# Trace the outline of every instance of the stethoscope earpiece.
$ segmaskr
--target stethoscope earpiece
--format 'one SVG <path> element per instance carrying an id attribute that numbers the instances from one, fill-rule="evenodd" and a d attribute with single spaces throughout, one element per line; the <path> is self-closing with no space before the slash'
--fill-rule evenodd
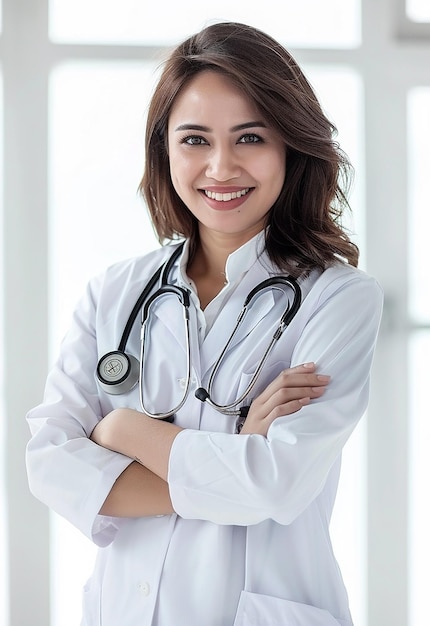
<path id="1" fill-rule="evenodd" d="M 99 360 L 96 372 L 99 383 L 102 389 L 107 393 L 115 395 L 125 394 L 132 390 L 137 384 L 139 379 L 140 363 L 134 356 L 126 354 L 125 352 L 117 350 L 118 351 L 112 351 L 106 354 Z"/>

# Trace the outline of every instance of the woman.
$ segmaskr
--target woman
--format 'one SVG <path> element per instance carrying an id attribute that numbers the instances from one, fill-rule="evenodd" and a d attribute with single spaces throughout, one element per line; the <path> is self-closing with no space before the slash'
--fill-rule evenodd
<path id="1" fill-rule="evenodd" d="M 349 162 L 333 141 L 333 131 L 303 73 L 286 50 L 268 36 L 243 24 L 223 23 L 210 26 L 181 44 L 167 61 L 149 108 L 146 143 L 146 167 L 141 187 L 161 243 L 171 243 L 143 257 L 116 264 L 89 284 L 47 383 L 44 402 L 28 414 L 32 435 L 27 454 L 30 487 L 35 495 L 66 518 L 101 547 L 93 575 L 85 591 L 83 624 L 108 626 L 275 625 L 351 626 L 346 592 L 330 543 L 328 527 L 337 486 L 342 448 L 368 405 L 369 375 L 381 311 L 382 292 L 374 280 L 357 269 L 358 252 L 340 225 Z M 118 344 L 134 302 L 156 269 L 178 249 L 177 239 L 186 241 L 169 273 L 169 283 L 189 294 L 191 373 L 185 401 L 180 400 L 187 389 L 185 343 L 177 297 L 165 296 L 152 304 L 148 334 L 144 339 L 145 367 L 141 379 L 143 411 L 137 386 L 126 393 L 114 393 L 94 375 L 99 359 Z M 302 305 L 266 359 L 252 391 L 247 388 L 272 338 L 290 293 L 287 287 L 263 291 L 256 297 L 232 343 L 229 338 L 246 296 L 261 282 L 278 275 L 294 277 L 301 290 Z M 211 400 L 225 406 L 241 398 L 239 419 L 217 412 L 205 396 L 215 366 Z M 130 354 L 139 357 L 139 324 L 134 324 L 126 347 Z M 176 405 L 173 421 L 153 420 L 148 414 L 164 416 Z M 229 344 L 218 369 L 215 362 Z"/>

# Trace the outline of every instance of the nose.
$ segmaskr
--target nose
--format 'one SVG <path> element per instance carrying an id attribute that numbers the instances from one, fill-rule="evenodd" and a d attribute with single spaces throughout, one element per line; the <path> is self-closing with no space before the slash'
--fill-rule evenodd
<path id="1" fill-rule="evenodd" d="M 206 167 L 206 177 L 219 181 L 227 181 L 231 179 L 239 177 L 241 172 L 241 168 L 238 160 L 232 147 L 225 145 L 220 145 L 213 148 L 208 156 Z"/>

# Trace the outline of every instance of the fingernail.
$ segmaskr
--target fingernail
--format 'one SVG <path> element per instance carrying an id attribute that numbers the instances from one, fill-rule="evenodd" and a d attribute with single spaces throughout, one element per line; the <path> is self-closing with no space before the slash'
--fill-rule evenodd
<path id="1" fill-rule="evenodd" d="M 330 381 L 331 377 L 328 375 L 317 375 L 317 379 L 321 381 L 322 382 L 326 382 Z"/>
<path id="2" fill-rule="evenodd" d="M 305 368 L 313 368 L 315 367 L 315 363 L 313 362 L 307 362 L 309 363 L 304 363 L 303 366 Z"/>

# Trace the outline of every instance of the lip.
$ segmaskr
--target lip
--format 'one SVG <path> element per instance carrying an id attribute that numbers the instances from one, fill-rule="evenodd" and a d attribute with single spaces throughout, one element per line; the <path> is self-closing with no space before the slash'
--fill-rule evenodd
<path id="1" fill-rule="evenodd" d="M 223 211 L 235 209 L 241 206 L 245 202 L 255 189 L 254 187 L 236 186 L 210 186 L 199 189 L 199 191 L 207 204 L 212 208 L 219 211 Z M 210 192 L 212 194 L 218 194 L 223 196 L 223 199 L 219 198 L 209 197 L 206 192 Z M 226 195 L 234 195 L 235 197 L 226 200 Z"/>

